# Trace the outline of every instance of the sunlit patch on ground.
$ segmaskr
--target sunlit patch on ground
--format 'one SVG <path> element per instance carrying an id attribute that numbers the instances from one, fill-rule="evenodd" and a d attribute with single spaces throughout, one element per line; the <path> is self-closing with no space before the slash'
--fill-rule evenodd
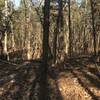
<path id="1" fill-rule="evenodd" d="M 90 95 L 86 93 L 86 91 L 81 87 L 77 81 L 77 78 L 71 78 L 73 79 L 67 78 L 63 78 L 63 77 L 59 79 L 58 82 L 59 89 L 63 98 L 63 100 L 91 100 L 91 99 Z"/>
<path id="2" fill-rule="evenodd" d="M 65 72 L 67 71 L 61 72 L 59 72 L 56 77 L 57 78 L 52 78 L 52 76 L 49 80 L 49 81 L 51 92 L 51 100 L 99 100 L 100 96 L 100 89 L 97 87 L 99 87 L 97 84 L 97 86 L 93 84 L 96 80 L 97 81 L 95 77 L 97 77 L 94 74 L 91 76 L 94 80 L 92 82 L 89 80 L 88 79 L 85 75 L 84 77 L 84 73 L 83 74 L 80 70 L 73 70 L 75 71 L 71 71 Z M 86 67 L 85 70 L 88 73 L 91 73 L 87 71 L 89 70 L 86 70 Z M 84 71 L 84 69 L 83 71 L 82 69 L 83 73 Z"/>

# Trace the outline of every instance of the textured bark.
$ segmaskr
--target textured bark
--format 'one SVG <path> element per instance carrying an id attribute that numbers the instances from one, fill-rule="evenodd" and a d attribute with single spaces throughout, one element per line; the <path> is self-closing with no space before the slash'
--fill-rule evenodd
<path id="1" fill-rule="evenodd" d="M 96 57 L 97 52 L 96 54 L 96 32 L 95 27 L 95 23 L 94 19 L 95 21 L 94 16 L 94 11 L 93 2 L 94 1 L 90 0 L 91 5 L 91 9 L 92 21 L 92 29 L 93 37 L 93 41 L 94 45 L 93 43 L 94 47 L 94 54 Z"/>
<path id="2" fill-rule="evenodd" d="M 56 23 L 56 27 L 54 31 L 54 35 L 53 48 L 54 60 L 54 64 L 56 62 L 57 50 L 57 39 L 59 31 L 60 30 L 64 29 L 63 28 L 63 11 L 62 2 L 63 4 L 62 0 L 59 0 L 58 2 L 59 6 L 59 9 L 57 18 Z"/>
<path id="3" fill-rule="evenodd" d="M 40 69 L 40 93 L 39 100 L 48 100 L 47 97 L 48 99 L 47 94 L 48 91 L 47 90 L 47 73 L 48 67 L 47 69 L 48 63 L 48 52 L 49 38 L 49 19 L 50 15 L 49 17 L 50 11 L 50 0 L 45 0 L 44 9 L 44 16 L 43 31 L 43 61 L 42 65 Z"/>
<path id="4" fill-rule="evenodd" d="M 5 28 L 4 39 L 4 53 L 7 54 L 7 27 L 6 22 L 8 15 L 8 0 L 5 0 L 5 26 L 6 30 Z"/>
<path id="5" fill-rule="evenodd" d="M 72 54 L 72 40 L 71 37 L 72 39 L 71 28 L 71 13 L 70 9 L 71 11 L 70 7 L 71 9 L 70 4 L 70 0 L 68 2 L 68 9 L 69 13 L 68 17 L 69 21 L 69 54 L 71 58 Z"/>

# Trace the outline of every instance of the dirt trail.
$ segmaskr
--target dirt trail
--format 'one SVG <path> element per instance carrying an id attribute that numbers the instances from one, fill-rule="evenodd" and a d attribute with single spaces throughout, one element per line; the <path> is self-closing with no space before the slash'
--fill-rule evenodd
<path id="1" fill-rule="evenodd" d="M 78 61 L 70 61 L 72 62 L 66 61 L 53 67 L 49 67 L 48 74 L 48 90 L 49 97 L 48 95 L 48 100 L 100 100 L 100 74 L 95 67 L 93 63 L 90 63 L 86 61 L 82 61 L 82 63 L 79 59 Z M 9 63 L 3 62 L 0 61 L 0 100 L 38 100 L 39 90 L 39 75 L 40 69 L 39 71 L 40 64 L 41 63 L 29 61 L 22 62 L 18 64 Z"/>
<path id="2" fill-rule="evenodd" d="M 86 62 L 82 61 L 81 63 L 80 59 L 78 62 L 74 61 L 69 62 L 69 61 L 64 62 L 63 64 L 60 64 L 56 66 L 51 68 L 51 72 L 49 82 L 51 93 L 51 99 L 49 100 L 100 100 L 100 74 L 96 68 L 95 68 L 94 64 L 88 61 L 89 62 L 85 61 Z M 54 73 L 54 77 L 53 75 L 52 73 Z"/>

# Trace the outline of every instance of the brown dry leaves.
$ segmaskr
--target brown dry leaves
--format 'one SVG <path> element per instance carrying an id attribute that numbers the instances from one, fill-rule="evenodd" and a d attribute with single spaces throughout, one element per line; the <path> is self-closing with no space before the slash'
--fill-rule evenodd
<path id="1" fill-rule="evenodd" d="M 77 79 L 78 78 L 71 78 L 73 79 L 67 78 L 63 78 L 63 77 L 59 79 L 58 82 L 59 90 L 60 90 L 64 100 L 91 100 L 91 96 L 90 98 L 89 94 L 87 94 L 85 90 L 78 84 Z"/>

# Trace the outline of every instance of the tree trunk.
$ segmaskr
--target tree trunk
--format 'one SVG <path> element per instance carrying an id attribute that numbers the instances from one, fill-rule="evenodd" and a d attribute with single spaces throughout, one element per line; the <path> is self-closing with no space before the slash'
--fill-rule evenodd
<path id="1" fill-rule="evenodd" d="M 69 54 L 71 58 L 72 54 L 72 40 L 71 37 L 72 39 L 71 28 L 71 10 L 70 12 L 71 9 L 70 4 L 70 0 L 68 2 L 68 7 L 69 13 L 68 17 L 69 21 Z"/>
<path id="2" fill-rule="evenodd" d="M 43 31 L 43 57 L 42 61 L 43 59 L 42 67 L 40 67 L 40 93 L 39 100 L 48 100 L 47 91 L 48 93 L 47 86 L 47 77 L 48 63 L 48 52 L 49 38 L 49 21 L 50 7 L 50 0 L 45 0 L 44 9 L 44 16 Z"/>
<path id="3" fill-rule="evenodd" d="M 31 35 L 31 7 L 29 7 L 29 12 L 30 12 L 28 16 L 29 17 L 27 23 L 28 21 L 28 30 L 29 28 L 28 33 L 28 39 L 27 42 L 28 40 L 27 45 L 27 59 L 30 60 L 31 58 L 31 45 L 30 41 Z"/>
<path id="4" fill-rule="evenodd" d="M 4 37 L 4 53 L 7 54 L 7 32 L 5 32 Z"/>
<path id="5" fill-rule="evenodd" d="M 24 19 L 25 23 L 24 30 L 24 44 L 25 48 L 26 46 L 27 41 L 26 43 L 27 38 L 26 40 L 27 36 L 26 33 L 27 35 L 27 5 L 26 7 L 27 3 L 26 5 L 26 0 L 23 0 L 24 8 Z"/>
<path id="6" fill-rule="evenodd" d="M 93 39 L 94 51 L 94 55 L 95 57 L 97 53 L 96 52 L 96 32 L 95 27 L 95 23 L 94 19 L 95 21 L 94 16 L 94 11 L 93 2 L 94 1 L 90 0 L 91 5 L 91 9 L 92 21 L 92 27 Z"/>
<path id="7" fill-rule="evenodd" d="M 63 29 L 64 24 L 63 21 L 63 0 L 59 0 L 59 15 L 60 19 L 59 17 L 60 23 L 60 27 L 62 31 Z"/>
<path id="8" fill-rule="evenodd" d="M 7 43 L 7 23 L 8 19 L 7 21 L 8 15 L 8 0 L 5 0 L 5 26 L 6 30 L 5 28 L 4 39 L 4 47 L 3 51 L 5 56 L 6 56 L 7 59 L 8 57 L 7 54 L 8 56 Z M 9 60 L 10 59 L 8 59 L 8 60 Z"/>
<path id="9" fill-rule="evenodd" d="M 13 51 L 15 48 L 15 41 L 14 37 L 13 24 L 11 20 L 11 41 Z"/>
<path id="10" fill-rule="evenodd" d="M 57 62 L 56 61 L 57 51 L 57 39 L 60 28 L 62 31 L 63 25 L 63 13 L 62 0 L 60 0 L 58 1 L 59 5 L 59 9 L 57 18 L 56 23 L 56 27 L 54 31 L 54 38 L 53 42 L 54 40 L 53 47 L 53 53 L 54 55 L 53 54 L 54 58 L 54 62 L 53 63 Z"/>

